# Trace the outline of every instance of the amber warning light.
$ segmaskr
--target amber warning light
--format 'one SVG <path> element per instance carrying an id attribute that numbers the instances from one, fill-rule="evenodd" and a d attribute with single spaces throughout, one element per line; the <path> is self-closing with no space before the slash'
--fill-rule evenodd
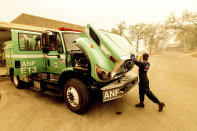
<path id="1" fill-rule="evenodd" d="M 72 31 L 77 32 L 81 32 L 83 31 L 73 29 L 65 28 L 64 27 L 60 27 L 59 29 L 58 27 L 58 30 L 63 31 Z"/>

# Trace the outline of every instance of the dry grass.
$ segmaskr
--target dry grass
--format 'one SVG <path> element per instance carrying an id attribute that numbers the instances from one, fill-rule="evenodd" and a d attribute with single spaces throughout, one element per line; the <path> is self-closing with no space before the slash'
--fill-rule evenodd
<path id="1" fill-rule="evenodd" d="M 197 52 L 193 53 L 190 55 L 194 58 L 197 58 Z"/>
<path id="2" fill-rule="evenodd" d="M 186 50 L 180 51 L 183 53 L 192 53 L 196 52 L 197 54 L 197 49 L 192 49 L 194 50 Z"/>

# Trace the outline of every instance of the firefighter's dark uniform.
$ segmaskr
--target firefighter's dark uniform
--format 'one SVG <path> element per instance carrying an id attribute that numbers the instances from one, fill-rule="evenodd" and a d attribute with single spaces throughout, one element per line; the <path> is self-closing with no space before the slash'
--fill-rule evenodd
<path id="1" fill-rule="evenodd" d="M 137 61 L 137 59 L 136 58 L 132 58 L 132 60 L 139 68 L 139 90 L 140 102 L 143 103 L 144 101 L 144 95 L 146 94 L 147 97 L 155 103 L 159 103 L 159 101 L 157 97 L 153 94 L 149 88 L 149 80 L 147 76 L 147 71 L 148 71 L 150 67 L 150 63 L 148 62 L 141 61 Z"/>

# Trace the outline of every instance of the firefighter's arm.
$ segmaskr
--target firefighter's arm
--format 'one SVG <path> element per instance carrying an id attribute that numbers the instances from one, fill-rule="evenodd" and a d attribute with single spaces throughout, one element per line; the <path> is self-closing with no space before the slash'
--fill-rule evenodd
<path id="1" fill-rule="evenodd" d="M 139 56 L 138 59 L 136 59 L 134 54 L 131 55 L 131 59 L 135 65 L 136 64 L 139 67 L 142 65 L 141 60 L 139 60 Z M 141 59 L 141 58 L 140 59 Z"/>

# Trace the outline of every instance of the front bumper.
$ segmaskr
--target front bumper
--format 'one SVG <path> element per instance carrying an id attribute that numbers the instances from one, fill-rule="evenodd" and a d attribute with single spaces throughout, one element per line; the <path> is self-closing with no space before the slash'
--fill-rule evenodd
<path id="1" fill-rule="evenodd" d="M 138 78 L 136 74 L 134 73 L 128 72 L 125 76 L 113 82 L 108 85 L 107 85 L 102 88 L 101 87 L 103 102 L 104 102 L 119 98 L 121 97 L 126 93 L 133 87 L 137 84 L 138 80 Z"/>

